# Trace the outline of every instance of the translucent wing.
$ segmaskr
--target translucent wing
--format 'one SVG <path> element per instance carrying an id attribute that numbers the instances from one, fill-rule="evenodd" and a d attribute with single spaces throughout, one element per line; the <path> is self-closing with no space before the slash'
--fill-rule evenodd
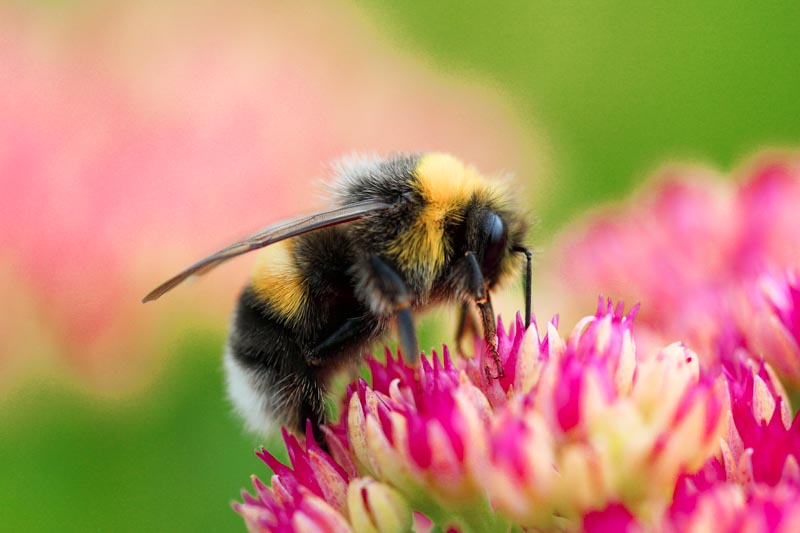
<path id="1" fill-rule="evenodd" d="M 389 208 L 392 205 L 380 201 L 368 200 L 347 205 L 330 210 L 282 222 L 263 229 L 243 240 L 230 245 L 188 267 L 173 277 L 161 284 L 145 296 L 142 301 L 147 302 L 158 298 L 192 276 L 203 274 L 230 259 L 243 254 L 289 238 L 323 228 L 356 220 L 369 214 Z"/>

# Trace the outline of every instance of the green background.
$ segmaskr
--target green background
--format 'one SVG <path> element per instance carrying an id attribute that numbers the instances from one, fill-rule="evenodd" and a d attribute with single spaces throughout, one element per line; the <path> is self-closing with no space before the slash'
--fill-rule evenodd
<path id="1" fill-rule="evenodd" d="M 800 26 L 800 4 L 793 2 L 542 2 L 516 1 L 475 3 L 414 1 L 402 2 L 368 1 L 364 3 L 390 36 L 435 62 L 441 69 L 490 80 L 509 96 L 527 123 L 541 127 L 555 151 L 557 184 L 551 203 L 537 203 L 545 230 L 551 231 L 583 209 L 603 200 L 622 196 L 648 172 L 667 160 L 698 161 L 727 170 L 763 145 L 788 146 L 800 140 L 798 84 L 800 80 Z"/>
<path id="2" fill-rule="evenodd" d="M 494 85 L 506 95 L 524 123 L 544 133 L 553 152 L 556 181 L 539 213 L 544 231 L 551 234 L 580 211 L 603 200 L 622 197 L 662 161 L 677 159 L 711 163 L 725 170 L 763 146 L 792 146 L 800 139 L 800 75 L 800 4 L 795 2 L 755 3 L 707 2 L 490 2 L 482 3 L 367 0 L 356 4 L 388 40 L 411 51 L 441 72 Z M 221 329 L 204 329 L 166 346 L 169 368 L 156 382 L 124 404 L 103 405 L 85 393 L 52 380 L 13 393 L 0 403 L 0 460 L 0 529 L 7 531 L 53 530 L 64 531 L 241 531 L 243 521 L 228 506 L 255 471 L 265 480 L 269 473 L 251 453 L 257 441 L 245 435 L 225 404 L 219 356 L 225 335 Z"/>

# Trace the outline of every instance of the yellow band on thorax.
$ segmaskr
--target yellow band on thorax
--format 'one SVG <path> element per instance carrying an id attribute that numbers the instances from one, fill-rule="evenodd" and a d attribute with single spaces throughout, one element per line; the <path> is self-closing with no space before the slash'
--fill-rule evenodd
<path id="1" fill-rule="evenodd" d="M 432 153 L 423 156 L 418 163 L 415 172 L 414 186 L 423 201 L 423 207 L 412 225 L 399 235 L 389 247 L 389 253 L 397 258 L 399 264 L 424 271 L 430 276 L 435 275 L 443 264 L 448 250 L 449 243 L 444 234 L 446 221 L 458 216 L 465 204 L 476 194 L 481 194 L 487 187 L 486 181 L 474 167 L 465 165 L 455 157 L 440 153 Z"/>

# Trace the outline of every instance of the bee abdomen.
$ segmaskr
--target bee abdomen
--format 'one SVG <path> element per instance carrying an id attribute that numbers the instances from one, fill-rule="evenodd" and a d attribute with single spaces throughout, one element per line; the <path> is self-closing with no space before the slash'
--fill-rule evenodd
<path id="1" fill-rule="evenodd" d="M 302 431 L 306 420 L 310 420 L 316 429 L 324 420 L 323 403 L 325 393 L 316 381 L 300 373 L 278 374 L 267 369 L 249 366 L 243 363 L 240 355 L 229 347 L 224 354 L 224 362 L 227 378 L 228 395 L 237 413 L 244 419 L 247 429 L 262 435 L 270 434 L 277 426 L 286 426 L 298 432 Z"/>
<path id="2" fill-rule="evenodd" d="M 308 304 L 308 289 L 306 277 L 299 267 L 294 252 L 295 238 L 275 244 L 260 252 L 250 283 L 250 287 L 258 298 L 269 305 L 284 322 L 294 322 L 302 319 Z"/>
<path id="3" fill-rule="evenodd" d="M 238 413 L 244 418 L 248 429 L 261 434 L 266 434 L 277 425 L 285 425 L 296 431 L 302 430 L 307 418 L 316 426 L 324 421 L 323 403 L 324 399 L 324 383 L 320 382 L 313 370 L 307 364 L 296 336 L 264 310 L 264 305 L 252 289 L 246 288 L 240 297 L 225 352 L 224 363 L 227 377 L 228 395 Z"/>

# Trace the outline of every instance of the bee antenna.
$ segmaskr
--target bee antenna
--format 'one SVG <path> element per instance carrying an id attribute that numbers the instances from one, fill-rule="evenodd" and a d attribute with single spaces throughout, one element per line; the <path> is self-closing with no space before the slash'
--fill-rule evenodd
<path id="1" fill-rule="evenodd" d="M 515 246 L 511 250 L 516 253 L 523 253 L 526 257 L 526 267 L 524 281 L 525 313 L 525 324 L 526 330 L 530 325 L 531 319 L 532 297 L 532 252 L 527 248 L 519 246 Z"/>

